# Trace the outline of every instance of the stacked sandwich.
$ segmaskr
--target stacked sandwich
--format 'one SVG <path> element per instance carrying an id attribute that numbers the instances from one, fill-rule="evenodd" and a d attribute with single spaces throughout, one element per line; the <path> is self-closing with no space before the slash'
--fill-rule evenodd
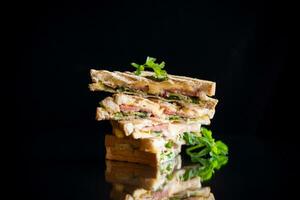
<path id="1" fill-rule="evenodd" d="M 112 127 L 112 135 L 105 135 L 106 159 L 112 160 L 133 162 L 155 166 L 173 159 L 181 152 L 181 146 L 191 139 L 201 137 L 200 126 L 209 124 L 214 115 L 217 99 L 210 98 L 215 94 L 215 82 L 181 76 L 169 75 L 163 69 L 164 63 L 155 63 L 155 59 L 148 57 L 145 64 L 141 65 L 133 64 L 137 69 L 136 73 L 130 72 L 122 72 L 116 71 L 112 72 L 104 70 L 90 70 L 91 74 L 92 82 L 89 86 L 91 91 L 103 91 L 113 93 L 113 95 L 108 97 L 101 101 L 97 109 L 96 120 L 110 120 Z M 146 71 L 142 71 L 147 67 L 152 68 L 154 72 Z M 192 137 L 190 139 L 184 136 Z"/>
<path id="2" fill-rule="evenodd" d="M 188 166 L 182 167 L 180 155 L 173 160 L 163 163 L 156 167 L 152 167 L 144 165 L 126 162 L 113 161 L 107 160 L 106 163 L 107 168 L 105 174 L 106 181 L 112 183 L 112 189 L 110 193 L 111 200 L 139 200 L 150 199 L 154 200 L 165 199 L 170 199 L 199 200 L 214 200 L 214 196 L 211 192 L 209 187 L 202 187 L 199 176 L 190 177 L 189 179 L 185 179 L 185 175 L 189 170 L 193 170 L 196 166 Z"/>

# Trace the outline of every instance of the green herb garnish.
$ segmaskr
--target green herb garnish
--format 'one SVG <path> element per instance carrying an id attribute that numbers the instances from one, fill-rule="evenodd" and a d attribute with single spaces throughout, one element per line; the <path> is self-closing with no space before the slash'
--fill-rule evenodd
<path id="1" fill-rule="evenodd" d="M 115 119 L 113 120 L 120 120 L 124 118 L 124 116 L 122 112 L 117 112 L 118 113 L 115 113 L 113 118 Z"/>
<path id="2" fill-rule="evenodd" d="M 173 141 L 169 140 L 165 145 L 166 148 L 170 148 L 174 145 Z"/>
<path id="3" fill-rule="evenodd" d="M 181 96 L 183 95 L 173 93 L 169 93 L 169 96 L 168 94 L 167 99 L 174 100 L 183 100 Z"/>
<path id="4" fill-rule="evenodd" d="M 161 134 L 163 132 L 161 131 L 151 131 L 155 134 Z"/>
<path id="5" fill-rule="evenodd" d="M 173 152 L 168 152 L 170 153 L 166 154 L 167 158 L 171 159 L 171 158 L 175 157 L 175 153 Z"/>
<path id="6" fill-rule="evenodd" d="M 151 133 L 158 137 L 162 136 L 162 131 L 151 131 Z"/>
<path id="7" fill-rule="evenodd" d="M 188 97 L 191 99 L 191 103 L 193 103 L 198 104 L 200 100 L 199 99 L 198 97 Z"/>
<path id="8" fill-rule="evenodd" d="M 148 117 L 148 113 L 146 112 L 133 112 L 134 115 L 140 118 L 144 118 Z"/>
<path id="9" fill-rule="evenodd" d="M 157 63 L 155 63 L 156 59 L 156 58 L 151 57 L 147 57 L 145 64 L 139 65 L 141 64 L 131 63 L 132 66 L 136 68 L 136 71 L 134 73 L 137 75 L 141 75 L 141 72 L 145 70 L 145 68 L 149 68 L 153 70 L 154 72 L 155 73 L 153 78 L 156 80 L 161 81 L 167 80 L 167 71 L 162 69 L 165 67 L 165 62 Z"/>
<path id="10" fill-rule="evenodd" d="M 191 145 L 195 145 L 196 144 L 199 137 L 200 136 L 197 136 L 195 132 L 185 132 L 182 137 L 182 138 L 186 143 L 186 145 L 191 146 Z"/>
<path id="11" fill-rule="evenodd" d="M 213 174 L 215 169 L 219 169 L 229 161 L 227 156 L 228 152 L 228 148 L 227 145 L 220 141 L 216 141 L 212 136 L 212 132 L 207 129 L 202 127 L 201 132 L 202 136 L 198 136 L 193 133 L 184 132 L 183 138 L 187 145 L 191 146 L 186 149 L 186 153 L 191 157 L 191 162 L 197 162 L 201 164 L 198 168 L 192 169 L 187 170 L 183 176 L 183 180 L 186 180 L 190 178 L 195 176 L 199 176 L 205 181 L 211 178 Z"/>
<path id="12" fill-rule="evenodd" d="M 169 181 L 173 178 L 173 174 L 171 173 L 172 174 L 168 174 L 166 177 Z"/>
<path id="13" fill-rule="evenodd" d="M 160 153 L 160 160 L 163 161 L 169 160 L 174 158 L 176 154 L 173 152 L 169 150 L 167 150 Z"/>
<path id="14" fill-rule="evenodd" d="M 121 86 L 117 88 L 116 91 L 121 93 L 122 92 L 137 92 L 133 89 L 132 89 L 125 87 Z"/>
<path id="15" fill-rule="evenodd" d="M 171 115 L 169 118 L 169 120 L 173 120 L 177 121 L 182 119 L 182 117 L 177 115 Z"/>
<path id="16" fill-rule="evenodd" d="M 172 197 L 168 200 L 180 200 L 182 198 L 176 197 Z"/>
<path id="17" fill-rule="evenodd" d="M 185 101 L 189 103 L 193 103 L 197 104 L 200 103 L 200 99 L 197 97 L 192 97 L 179 94 L 175 93 L 169 93 L 166 98 L 170 100 L 178 100 Z"/>
<path id="18" fill-rule="evenodd" d="M 166 169 L 169 173 L 172 169 L 172 168 L 171 164 L 168 164 L 168 167 L 167 165 Z"/>

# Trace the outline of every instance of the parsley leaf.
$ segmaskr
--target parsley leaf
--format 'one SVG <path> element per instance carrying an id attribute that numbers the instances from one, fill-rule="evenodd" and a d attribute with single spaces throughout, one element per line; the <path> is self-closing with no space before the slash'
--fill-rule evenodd
<path id="1" fill-rule="evenodd" d="M 141 75 L 141 72 L 145 70 L 145 68 L 148 68 L 153 70 L 154 72 L 155 73 L 153 78 L 156 80 L 160 81 L 167 80 L 167 71 L 162 69 L 165 67 L 165 62 L 158 63 L 154 62 L 156 61 L 156 58 L 150 57 L 148 56 L 145 62 L 145 64 L 141 64 L 131 63 L 132 66 L 136 68 L 136 70 L 134 73 L 137 75 Z"/>
<path id="2" fill-rule="evenodd" d="M 228 149 L 227 145 L 220 141 L 216 141 L 212 136 L 212 132 L 205 128 L 201 127 L 200 133 L 201 131 L 202 136 L 198 136 L 191 132 L 184 132 L 183 139 L 189 147 L 186 149 L 186 153 L 191 157 L 191 161 L 199 163 L 201 165 L 196 168 L 191 169 L 187 170 L 183 176 L 183 179 L 186 180 L 192 177 L 199 176 L 205 181 L 210 179 L 214 173 L 215 169 L 219 170 L 223 165 L 227 164 L 228 160 L 227 153 L 228 155 Z"/>
<path id="3" fill-rule="evenodd" d="M 148 113 L 147 112 L 143 112 L 139 111 L 140 112 L 133 112 L 134 115 L 140 118 L 144 118 L 148 117 Z"/>
<path id="4" fill-rule="evenodd" d="M 165 145 L 166 148 L 172 148 L 173 144 L 174 145 L 173 141 L 169 140 Z"/>
<path id="5" fill-rule="evenodd" d="M 141 71 L 144 71 L 144 66 L 143 65 L 139 65 L 135 63 L 131 63 L 132 66 L 136 68 L 135 74 L 138 75 L 142 74 L 141 73 Z"/>
<path id="6" fill-rule="evenodd" d="M 171 115 L 170 117 L 169 115 L 169 120 L 171 120 L 178 121 L 182 119 L 182 117 L 177 115 Z"/>
<path id="7" fill-rule="evenodd" d="M 120 120 L 124 118 L 124 116 L 122 112 L 118 112 L 114 114 L 113 119 L 116 120 Z"/>

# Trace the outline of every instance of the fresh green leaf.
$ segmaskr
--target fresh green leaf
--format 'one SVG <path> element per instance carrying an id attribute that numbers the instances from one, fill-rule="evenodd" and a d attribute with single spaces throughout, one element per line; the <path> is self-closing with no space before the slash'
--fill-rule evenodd
<path id="1" fill-rule="evenodd" d="M 144 66 L 143 65 L 139 65 L 135 63 L 131 63 L 132 66 L 136 68 L 135 74 L 138 75 L 142 74 L 141 73 L 141 71 L 144 71 Z"/>
<path id="2" fill-rule="evenodd" d="M 174 145 L 173 141 L 169 140 L 165 145 L 166 148 L 172 148 L 173 144 Z"/>
<path id="3" fill-rule="evenodd" d="M 198 104 L 200 101 L 199 97 L 188 97 L 191 99 L 191 103 L 193 103 Z"/>
<path id="4" fill-rule="evenodd" d="M 182 198 L 176 197 L 172 197 L 168 200 L 180 200 Z"/>
<path id="5" fill-rule="evenodd" d="M 137 93 L 138 91 L 127 87 L 119 86 L 121 87 L 117 87 L 116 90 L 118 92 L 132 92 Z"/>
<path id="6" fill-rule="evenodd" d="M 156 134 L 161 134 L 163 132 L 161 131 L 151 131 Z"/>
<path id="7" fill-rule="evenodd" d="M 161 81 L 167 80 L 167 72 L 164 70 L 163 69 L 165 66 L 165 62 L 158 63 L 154 62 L 156 61 L 156 58 L 151 57 L 147 57 L 146 60 L 145 64 L 140 65 L 135 63 L 131 63 L 132 66 L 136 68 L 136 71 L 134 73 L 137 75 L 141 75 L 141 72 L 145 70 L 145 68 L 148 68 L 153 70 L 154 72 L 154 77 L 152 77 L 156 80 Z"/>
<path id="8" fill-rule="evenodd" d="M 183 136 L 183 140 L 185 141 L 187 145 L 194 145 L 200 142 L 196 141 L 199 139 L 195 134 L 192 133 L 194 132 L 184 132 Z"/>
<path id="9" fill-rule="evenodd" d="M 148 113 L 147 112 L 143 112 L 139 111 L 141 112 L 133 112 L 134 115 L 140 118 L 144 118 L 148 117 Z"/>
<path id="10" fill-rule="evenodd" d="M 186 169 L 186 170 L 182 176 L 182 178 L 181 176 L 182 180 L 186 181 L 197 176 L 198 174 L 198 169 L 196 168 L 188 168 L 190 169 Z"/>
<path id="11" fill-rule="evenodd" d="M 182 100 L 181 97 L 181 95 L 173 93 L 169 93 L 167 98 L 171 100 Z"/>
<path id="12" fill-rule="evenodd" d="M 228 160 L 227 153 L 228 155 L 228 149 L 227 145 L 220 141 L 216 141 L 212 136 L 212 132 L 202 126 L 200 130 L 202 136 L 197 135 L 192 132 L 185 132 L 183 135 L 183 140 L 185 141 L 186 145 L 191 146 L 186 149 L 186 153 L 191 157 L 191 161 L 194 162 L 199 163 L 200 165 L 197 170 L 197 174 L 199 176 L 204 180 L 209 180 L 213 174 L 215 169 L 219 170 L 223 165 L 227 164 Z M 196 174 L 193 170 L 192 172 L 188 172 L 184 177 L 190 177 L 191 173 L 194 175 Z"/>
<path id="13" fill-rule="evenodd" d="M 166 168 L 166 170 L 170 172 L 172 169 L 171 164 L 169 164 Z"/>
<path id="14" fill-rule="evenodd" d="M 171 180 L 173 178 L 173 174 L 171 173 L 169 174 L 165 177 L 169 180 Z"/>
<path id="15" fill-rule="evenodd" d="M 172 151 L 170 151 L 169 149 L 160 153 L 160 160 L 163 161 L 169 160 L 175 157 L 177 155 Z"/>
<path id="16" fill-rule="evenodd" d="M 201 127 L 201 132 L 205 138 L 210 139 L 208 140 L 213 140 L 212 136 L 212 132 L 209 130 L 203 127 Z"/>
<path id="17" fill-rule="evenodd" d="M 140 68 L 138 67 L 142 66 L 135 63 L 131 63 L 132 66 L 136 68 Z"/>
<path id="18" fill-rule="evenodd" d="M 178 121 L 178 120 L 182 119 L 182 117 L 177 115 L 171 115 L 169 118 L 169 120 L 174 120 Z"/>
<path id="19" fill-rule="evenodd" d="M 186 153 L 192 157 L 202 157 L 208 154 L 209 154 L 210 150 L 208 147 L 205 148 L 201 148 L 205 145 L 201 144 L 198 144 L 198 145 L 191 147 L 187 148 L 186 152 L 188 152 Z M 198 152 L 195 152 L 197 151 L 194 151 L 198 149 L 202 149 Z"/>
<path id="20" fill-rule="evenodd" d="M 217 149 L 223 154 L 226 155 L 228 152 L 228 148 L 226 144 L 225 144 L 221 141 L 217 141 L 216 144 Z"/>
<path id="21" fill-rule="evenodd" d="M 170 159 L 175 156 L 175 153 L 174 152 L 170 152 L 167 154 L 165 155 Z"/>
<path id="22" fill-rule="evenodd" d="M 113 118 L 115 119 L 113 120 L 120 120 L 124 118 L 124 116 L 122 112 L 117 112 L 118 113 L 115 113 Z"/>
<path id="23" fill-rule="evenodd" d="M 223 165 L 226 165 L 228 161 L 228 157 L 227 156 L 223 156 L 221 154 L 218 158 L 218 164 L 219 164 L 216 168 L 216 169 L 220 169 Z"/>
<path id="24" fill-rule="evenodd" d="M 200 97 L 192 97 L 179 94 L 175 93 L 168 93 L 166 98 L 170 100 L 177 100 L 184 101 L 188 103 L 191 103 L 200 104 L 201 102 L 199 98 Z"/>

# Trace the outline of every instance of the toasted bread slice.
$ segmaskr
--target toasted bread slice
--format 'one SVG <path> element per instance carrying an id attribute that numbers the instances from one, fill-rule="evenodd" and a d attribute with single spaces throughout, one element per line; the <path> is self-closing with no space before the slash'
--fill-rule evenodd
<path id="1" fill-rule="evenodd" d="M 149 165 L 154 167 L 158 165 L 159 165 L 159 161 L 158 154 L 147 152 L 136 150 L 131 150 L 125 149 L 127 150 L 122 150 L 117 148 L 111 147 L 106 147 L 106 159 L 112 160 L 123 161 L 132 162 Z"/>
<path id="2" fill-rule="evenodd" d="M 163 138 L 156 137 L 156 138 L 135 139 L 134 139 L 131 137 L 129 137 L 119 138 L 113 135 L 106 135 L 105 138 L 105 146 L 108 147 L 114 147 L 116 146 L 121 149 L 121 148 L 129 150 L 136 150 L 153 153 L 161 153 L 159 152 L 163 149 L 166 142 Z"/>
<path id="3" fill-rule="evenodd" d="M 137 140 L 130 138 L 119 138 L 115 136 L 111 135 L 106 135 L 105 137 L 106 155 L 106 159 L 112 160 L 132 162 L 137 163 L 149 165 L 155 167 L 163 163 L 173 159 L 181 152 L 181 145 L 174 145 L 170 148 L 166 148 L 165 145 L 166 141 L 162 138 L 141 139 Z"/>
<path id="4" fill-rule="evenodd" d="M 185 96 L 198 97 L 201 99 L 205 98 L 205 96 L 211 96 L 215 95 L 216 86 L 215 82 L 182 76 L 168 75 L 168 79 L 164 81 L 155 81 L 148 77 L 153 77 L 154 73 L 147 71 L 143 71 L 140 76 L 138 76 L 131 72 L 122 72 L 116 71 L 112 72 L 105 70 L 97 70 L 91 69 L 90 72 L 93 83 L 89 86 L 92 91 L 103 90 L 103 85 L 112 90 L 123 88 L 129 89 L 134 92 L 139 91 L 148 94 L 164 97 L 170 93 L 180 94 Z"/>

